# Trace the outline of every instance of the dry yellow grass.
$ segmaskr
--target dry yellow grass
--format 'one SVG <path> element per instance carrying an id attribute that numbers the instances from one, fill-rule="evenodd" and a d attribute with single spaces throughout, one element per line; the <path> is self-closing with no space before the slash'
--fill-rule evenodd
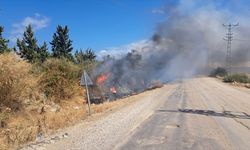
<path id="1" fill-rule="evenodd" d="M 45 137 L 55 132 L 60 129 L 73 125 L 87 118 L 88 115 L 86 102 L 82 96 L 83 92 L 79 92 L 79 95 L 68 101 L 62 101 L 60 104 L 60 110 L 56 112 L 53 112 L 49 110 L 41 114 L 34 110 L 21 112 L 18 114 L 13 114 L 8 121 L 8 127 L 4 128 L 0 128 L 0 149 L 7 149 L 16 148 L 24 144 L 35 140 L 39 132 L 40 133 L 44 133 Z M 100 104 L 96 105 L 92 104 L 91 107 L 92 113 L 93 115 L 97 114 L 101 114 L 119 109 L 134 101 L 130 97 L 126 97 L 128 98 L 117 100 L 118 101 L 107 102 Z"/>
<path id="2" fill-rule="evenodd" d="M 0 149 L 5 149 L 16 148 L 28 142 L 35 140 L 38 134 L 41 133 L 46 136 L 54 132 L 58 129 L 66 127 L 74 124 L 78 122 L 86 117 L 86 111 L 85 107 L 82 102 L 82 98 L 78 96 L 70 101 L 64 101 L 60 106 L 60 110 L 57 112 L 53 112 L 49 109 L 45 112 L 40 114 L 39 111 L 28 111 L 28 110 L 17 113 L 12 113 L 7 122 L 8 126 L 4 128 L 0 128 Z"/>
<path id="3" fill-rule="evenodd" d="M 37 97 L 32 93 L 35 93 L 36 89 L 37 79 L 35 78 L 30 74 L 31 66 L 30 64 L 26 62 L 19 59 L 16 55 L 12 54 L 3 54 L 1 55 L 0 56 L 0 103 L 4 106 L 6 106 L 14 110 L 19 110 L 22 105 L 25 101 L 32 101 Z"/>
<path id="4" fill-rule="evenodd" d="M 41 91 L 45 93 L 49 99 L 54 101 L 58 103 L 62 100 L 67 99 L 71 99 L 76 93 L 78 89 L 78 82 L 81 72 L 81 68 L 73 63 L 65 59 L 60 59 L 50 58 L 41 65 L 41 72 L 39 72 L 40 78 L 39 82 Z"/>
<path id="5" fill-rule="evenodd" d="M 32 65 L 22 60 L 13 54 L 4 54 L 0 56 L 0 131 L 0 150 L 11 149 L 16 149 L 22 145 L 35 140 L 38 134 L 42 134 L 46 137 L 48 135 L 53 133 L 57 130 L 77 123 L 87 118 L 87 106 L 82 88 L 77 85 L 77 80 L 74 84 L 69 84 L 70 81 L 75 81 L 78 73 L 78 68 L 72 68 L 73 63 L 66 67 L 63 65 L 68 62 L 56 60 L 59 61 L 53 64 L 51 59 L 46 65 L 49 66 L 45 69 L 52 70 L 45 72 L 48 74 L 34 74 Z M 111 102 L 106 102 L 102 104 L 95 105 L 91 105 L 92 114 L 96 114 L 118 109 L 131 102 L 130 97 L 124 99 Z M 59 87 L 63 87 L 64 91 L 53 91 L 51 96 L 47 99 L 42 93 L 38 83 L 46 80 L 51 81 L 52 80 L 57 84 L 49 90 Z M 59 84 L 50 77 L 59 77 L 71 80 Z M 70 72 L 75 72 L 72 74 L 70 73 L 65 75 L 64 72 Z M 58 72 L 52 72 L 58 69 Z M 56 96 L 53 96 L 54 92 L 55 92 Z M 65 70 L 60 72 L 61 69 Z M 57 63 L 60 67 L 57 67 Z M 57 100 L 51 100 L 55 98 Z M 69 98 L 66 101 L 65 98 Z"/>

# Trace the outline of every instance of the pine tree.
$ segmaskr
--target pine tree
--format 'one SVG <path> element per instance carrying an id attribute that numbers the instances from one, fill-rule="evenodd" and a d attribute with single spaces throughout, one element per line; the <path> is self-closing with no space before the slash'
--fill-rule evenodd
<path id="1" fill-rule="evenodd" d="M 96 56 L 94 52 L 92 51 L 93 50 L 89 48 L 85 50 L 85 60 L 91 61 L 95 60 Z"/>
<path id="2" fill-rule="evenodd" d="M 81 49 L 78 51 L 78 49 L 75 53 L 76 64 L 77 63 L 82 63 L 87 61 L 91 61 L 90 62 L 95 60 L 96 56 L 94 52 L 90 49 L 86 49 L 85 52 Z"/>
<path id="3" fill-rule="evenodd" d="M 0 54 L 4 53 L 5 52 L 10 52 L 10 48 L 9 50 L 8 45 L 9 40 L 4 39 L 3 36 L 4 27 L 2 26 L 0 26 Z"/>
<path id="4" fill-rule="evenodd" d="M 20 42 L 19 38 L 17 41 L 17 45 L 19 49 L 19 53 L 17 54 L 20 54 L 21 58 L 22 58 L 30 62 L 35 62 L 35 61 L 37 58 L 37 53 L 38 49 L 39 49 L 37 45 L 37 41 L 35 37 L 34 36 L 34 32 L 32 30 L 32 26 L 30 25 L 26 27 L 26 30 L 23 35 L 23 38 Z"/>
<path id="5" fill-rule="evenodd" d="M 63 27 L 59 25 L 58 26 L 56 32 L 57 33 L 54 33 L 52 41 L 50 43 L 52 46 L 52 56 L 58 58 L 64 57 L 69 59 L 72 60 L 73 60 L 73 58 L 71 52 L 73 49 L 72 44 L 72 40 L 69 39 L 69 30 L 67 26 Z"/>
<path id="6" fill-rule="evenodd" d="M 39 61 L 43 63 L 49 56 L 50 55 L 48 51 L 47 44 L 45 41 L 43 44 L 39 49 L 38 53 L 38 57 Z"/>
<path id="7" fill-rule="evenodd" d="M 76 50 L 75 55 L 75 60 L 77 64 L 82 64 L 84 61 L 84 51 L 83 53 L 82 49 L 78 50 L 80 51 Z"/>
<path id="8" fill-rule="evenodd" d="M 44 62 L 47 58 L 49 56 L 48 47 L 47 49 L 47 44 L 44 42 L 42 46 L 40 48 L 37 44 L 37 41 L 35 37 L 34 38 L 34 33 L 32 30 L 32 26 L 30 25 L 26 27 L 26 30 L 23 35 L 23 39 L 21 40 L 17 39 L 17 47 L 19 48 L 19 52 L 18 53 L 21 57 L 22 58 L 28 61 L 33 63 L 36 62 Z"/>

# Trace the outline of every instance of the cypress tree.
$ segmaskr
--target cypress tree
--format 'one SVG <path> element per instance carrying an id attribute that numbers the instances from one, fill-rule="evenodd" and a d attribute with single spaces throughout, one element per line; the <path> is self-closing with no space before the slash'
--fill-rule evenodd
<path id="1" fill-rule="evenodd" d="M 1 54 L 5 52 L 9 52 L 11 50 L 8 48 L 8 44 L 9 40 L 4 39 L 3 36 L 4 27 L 2 26 L 0 26 L 0 54 Z"/>
<path id="2" fill-rule="evenodd" d="M 96 56 L 94 52 L 92 51 L 93 50 L 89 48 L 85 50 L 85 60 L 91 61 L 95 60 Z"/>
<path id="3" fill-rule="evenodd" d="M 45 41 L 43 44 L 39 49 L 38 54 L 38 58 L 40 62 L 44 62 L 49 56 L 50 55 L 48 51 L 47 44 Z"/>
<path id="4" fill-rule="evenodd" d="M 63 27 L 59 25 L 58 26 L 56 32 L 54 33 L 52 41 L 50 43 L 52 47 L 52 56 L 57 58 L 61 58 L 63 57 L 67 58 L 71 60 L 73 60 L 73 58 L 71 52 L 73 49 L 72 44 L 72 40 L 69 39 L 69 30 L 67 26 Z"/>
<path id="5" fill-rule="evenodd" d="M 78 52 L 78 49 L 75 53 L 76 64 L 77 63 L 82 63 L 86 61 L 90 61 L 90 62 L 95 60 L 96 56 L 94 52 L 93 53 L 92 49 L 89 49 L 89 48 L 85 50 L 85 53 L 81 48 Z"/>
<path id="6" fill-rule="evenodd" d="M 22 58 L 28 61 L 33 63 L 38 61 L 40 62 L 44 62 L 49 55 L 48 51 L 47 44 L 44 42 L 42 46 L 40 48 L 37 44 L 37 41 L 34 35 L 34 33 L 30 24 L 29 26 L 27 26 L 25 31 L 23 35 L 23 39 L 21 40 L 17 39 L 17 47 L 19 48 L 19 52 L 18 53 L 21 57 Z"/>
<path id="7" fill-rule="evenodd" d="M 29 24 L 26 28 L 26 29 L 23 35 L 23 39 L 21 40 L 18 39 L 17 41 L 17 45 L 19 49 L 19 53 L 17 54 L 20 54 L 21 58 L 22 58 L 30 62 L 35 62 L 35 61 L 37 58 L 37 53 L 38 49 L 39 49 L 37 45 L 37 41 L 35 37 L 34 36 L 34 32 L 32 30 L 32 26 L 30 25 Z"/>
<path id="8" fill-rule="evenodd" d="M 84 54 L 81 48 L 79 51 L 77 49 L 76 51 L 74 55 L 75 55 L 75 60 L 77 64 L 82 64 L 83 62 L 83 56 Z"/>

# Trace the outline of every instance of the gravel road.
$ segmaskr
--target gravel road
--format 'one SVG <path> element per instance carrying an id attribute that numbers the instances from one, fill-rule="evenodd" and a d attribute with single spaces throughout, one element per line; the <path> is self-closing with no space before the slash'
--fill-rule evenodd
<path id="1" fill-rule="evenodd" d="M 125 150 L 136 149 L 171 149 L 198 149 L 212 150 L 227 149 L 242 150 L 249 149 L 250 145 L 250 90 L 246 89 L 233 87 L 211 78 L 197 78 L 193 79 L 189 79 L 166 85 L 163 88 L 150 91 L 131 97 L 136 101 L 123 108 L 98 119 L 92 121 L 84 122 L 63 131 L 67 133 L 66 138 L 59 138 L 59 140 L 50 141 L 37 145 L 26 147 L 25 149 L 74 150 L 80 149 L 85 150 L 98 150 L 121 149 Z M 59 136 L 64 133 L 58 133 Z"/>

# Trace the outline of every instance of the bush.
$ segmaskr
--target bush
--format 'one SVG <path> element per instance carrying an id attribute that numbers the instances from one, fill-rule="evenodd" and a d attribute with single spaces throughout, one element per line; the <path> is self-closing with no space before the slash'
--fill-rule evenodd
<path id="1" fill-rule="evenodd" d="M 233 75 L 228 75 L 224 77 L 223 81 L 226 82 L 233 82 L 246 83 L 250 83 L 250 80 L 247 75 L 243 74 L 231 74 Z"/>
<path id="2" fill-rule="evenodd" d="M 8 54 L 4 54 L 0 55 L 0 103 L 1 107 L 5 106 L 10 108 L 14 110 L 19 110 L 25 100 L 28 100 L 33 98 L 33 92 L 36 86 L 37 81 L 32 75 L 30 72 L 31 68 L 31 65 L 25 61 L 22 60 L 15 55 L 10 53 Z"/>
<path id="3" fill-rule="evenodd" d="M 41 89 L 45 94 L 47 97 L 55 101 L 56 102 L 60 102 L 60 100 L 64 99 L 68 99 L 72 97 L 77 91 L 77 89 L 79 86 L 78 84 L 81 73 L 81 69 L 76 65 L 69 61 L 65 59 L 59 59 L 51 58 L 46 61 L 46 62 L 42 64 L 41 69 L 36 70 L 40 70 L 42 74 L 40 79 Z"/>
<path id="4" fill-rule="evenodd" d="M 227 72 L 225 68 L 224 68 L 219 67 L 211 71 L 210 75 L 208 76 L 214 77 L 218 76 L 223 77 L 227 75 Z"/>

